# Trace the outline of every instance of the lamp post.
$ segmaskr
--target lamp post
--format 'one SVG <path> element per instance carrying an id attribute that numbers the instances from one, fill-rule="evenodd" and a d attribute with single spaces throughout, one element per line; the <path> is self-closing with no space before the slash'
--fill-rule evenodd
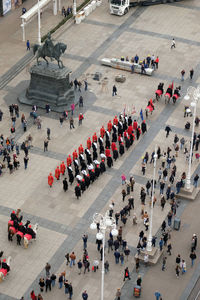
<path id="1" fill-rule="evenodd" d="M 191 169 L 192 159 L 193 145 L 193 141 L 195 124 L 196 112 L 196 108 L 197 104 L 200 99 L 200 86 L 199 84 L 197 88 L 195 88 L 191 86 L 187 89 L 187 93 L 184 98 L 187 102 L 188 101 L 192 98 L 191 106 L 194 108 L 193 115 L 192 132 L 190 148 L 189 161 L 188 169 L 188 173 L 186 179 L 186 189 L 189 190 L 190 190 L 191 186 Z"/>
<path id="2" fill-rule="evenodd" d="M 100 231 L 96 234 L 96 238 L 99 240 L 102 240 L 103 247 L 102 256 L 102 267 L 101 286 L 101 300 L 105 299 L 104 298 L 104 255 L 105 241 L 105 237 L 106 229 L 109 228 L 111 229 L 112 227 L 112 231 L 111 231 L 113 236 L 117 236 L 118 235 L 118 231 L 116 228 L 116 224 L 115 219 L 109 216 L 109 211 L 107 211 L 104 216 L 102 214 L 96 213 L 95 213 L 93 217 L 93 221 L 90 226 L 90 229 L 94 230 L 97 229 L 97 224 L 98 222 Z"/>
<path id="3" fill-rule="evenodd" d="M 40 9 L 39 0 L 38 1 L 38 42 L 40 46 L 41 44 L 41 28 L 40 13 Z"/>
<path id="4" fill-rule="evenodd" d="M 156 168 L 157 156 L 157 146 L 155 146 L 154 161 L 153 179 L 152 190 L 151 204 L 150 219 L 150 223 L 148 239 L 147 246 L 147 251 L 150 252 L 152 251 L 152 231 L 153 215 L 153 207 L 154 193 L 155 183 L 154 185 L 155 179 Z"/>
<path id="5" fill-rule="evenodd" d="M 73 0 L 73 15 L 75 18 L 77 13 L 76 10 L 76 0 Z"/>

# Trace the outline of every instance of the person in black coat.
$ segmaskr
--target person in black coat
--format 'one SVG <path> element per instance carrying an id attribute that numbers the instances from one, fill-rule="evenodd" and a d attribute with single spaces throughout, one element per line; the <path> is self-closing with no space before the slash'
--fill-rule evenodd
<path id="1" fill-rule="evenodd" d="M 75 194 L 77 198 L 78 200 L 80 196 L 81 198 L 81 189 L 79 184 L 77 184 L 77 186 L 75 188 Z"/>
<path id="2" fill-rule="evenodd" d="M 130 145 L 130 139 L 127 137 L 125 141 L 125 145 L 127 150 L 129 149 Z"/>
<path id="3" fill-rule="evenodd" d="M 63 190 L 66 192 L 68 189 L 68 183 L 66 178 L 64 178 L 63 183 Z"/>
<path id="4" fill-rule="evenodd" d="M 113 132 L 112 135 L 112 142 L 117 142 L 117 136 L 116 132 Z"/>
<path id="5" fill-rule="evenodd" d="M 121 156 L 124 154 L 124 144 L 122 142 L 119 147 L 119 152 Z"/>
<path id="6" fill-rule="evenodd" d="M 102 173 L 106 171 L 106 167 L 103 159 L 100 164 L 100 172 Z"/>
<path id="7" fill-rule="evenodd" d="M 107 157 L 107 164 L 110 169 L 113 165 L 113 160 L 111 156 L 111 155 Z"/>
<path id="8" fill-rule="evenodd" d="M 85 180 L 83 178 L 80 184 L 81 186 L 81 190 L 83 194 L 85 190 L 86 190 L 85 181 Z"/>
<path id="9" fill-rule="evenodd" d="M 98 178 L 101 172 L 98 164 L 97 166 L 96 164 L 95 169 L 95 177 Z"/>
<path id="10" fill-rule="evenodd" d="M 85 183 L 86 188 L 88 188 L 90 184 L 90 175 L 88 174 L 86 175 L 84 175 Z"/>
<path id="11" fill-rule="evenodd" d="M 141 125 L 142 134 L 145 134 L 143 133 L 147 132 L 147 127 L 144 119 Z"/>
<path id="12" fill-rule="evenodd" d="M 97 160 L 98 156 L 97 152 L 95 151 L 93 151 L 93 161 L 96 160 Z"/>
<path id="13" fill-rule="evenodd" d="M 90 182 L 92 182 L 92 184 L 95 180 L 96 179 L 94 170 L 90 170 L 92 171 L 89 171 L 90 177 Z"/>
<path id="14" fill-rule="evenodd" d="M 113 152 L 113 159 L 116 161 L 117 160 L 119 155 L 118 152 L 117 147 Z"/>

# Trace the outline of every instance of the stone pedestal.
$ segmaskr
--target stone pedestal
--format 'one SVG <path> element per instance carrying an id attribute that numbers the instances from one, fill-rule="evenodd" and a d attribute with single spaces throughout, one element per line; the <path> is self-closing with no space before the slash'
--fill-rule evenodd
<path id="1" fill-rule="evenodd" d="M 24 104 L 31 105 L 36 105 L 41 108 L 45 108 L 46 103 L 47 105 L 48 103 L 53 111 L 62 112 L 65 110 L 70 110 L 71 104 L 73 103 L 77 104 L 78 100 L 75 99 L 74 89 L 70 85 L 70 75 L 71 71 L 66 67 L 60 69 L 56 64 L 50 63 L 47 66 L 46 62 L 43 62 L 39 65 L 35 64 L 31 67 L 30 71 L 31 79 L 30 84 L 27 90 L 18 98 L 19 102 Z"/>
<path id="2" fill-rule="evenodd" d="M 164 250 L 160 251 L 158 248 L 154 247 L 152 247 L 152 251 L 146 251 L 148 250 L 143 251 L 143 250 L 140 251 L 140 255 L 136 254 L 135 257 L 135 259 L 138 258 L 142 261 L 144 261 L 144 255 L 147 254 L 148 254 L 149 258 L 149 260 L 148 264 L 152 265 L 157 263 L 162 254 Z"/>
<path id="3" fill-rule="evenodd" d="M 176 197 L 179 199 L 194 200 L 195 200 L 197 196 L 199 193 L 200 189 L 198 188 L 196 188 L 192 185 L 190 189 L 189 190 L 185 188 L 182 188 L 179 194 L 176 194 Z"/>

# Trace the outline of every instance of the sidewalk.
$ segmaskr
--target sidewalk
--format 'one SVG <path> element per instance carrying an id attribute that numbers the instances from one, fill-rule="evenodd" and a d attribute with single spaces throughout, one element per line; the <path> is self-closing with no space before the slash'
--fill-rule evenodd
<path id="1" fill-rule="evenodd" d="M 172 254 L 170 257 L 165 251 L 164 253 L 167 257 L 166 271 L 161 271 L 162 257 L 158 264 L 148 269 L 143 279 L 142 286 L 142 292 L 141 299 L 154 299 L 154 293 L 158 290 L 162 295 L 163 299 L 187 299 L 182 292 L 186 292 L 188 284 L 196 270 L 200 261 L 199 256 L 199 247 L 198 243 L 196 252 L 197 258 L 193 268 L 191 268 L 191 261 L 189 257 L 190 253 L 190 247 L 192 235 L 195 233 L 199 238 L 200 234 L 200 230 L 197 217 L 195 218 L 196 213 L 199 207 L 198 199 L 195 200 L 197 201 L 188 203 L 188 204 L 183 213 L 181 219 L 181 226 L 180 231 L 173 231 L 171 240 L 172 246 Z M 175 259 L 178 254 L 180 254 L 182 259 L 186 260 L 187 271 L 183 276 L 180 272 L 180 278 L 176 278 L 175 271 Z M 197 272 L 196 276 L 200 275 Z M 159 278 L 159 284 L 157 283 Z"/>

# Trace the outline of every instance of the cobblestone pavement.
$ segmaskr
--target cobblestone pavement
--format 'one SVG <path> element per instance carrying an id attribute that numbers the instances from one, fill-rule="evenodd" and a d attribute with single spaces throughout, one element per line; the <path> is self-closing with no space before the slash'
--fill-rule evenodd
<path id="1" fill-rule="evenodd" d="M 195 70 L 192 84 L 197 85 L 200 79 L 199 58 L 199 0 L 173 4 L 134 8 L 125 16 L 120 18 L 109 15 L 108 4 L 105 3 L 95 11 L 80 25 L 66 25 L 53 36 L 55 40 L 66 42 L 69 48 L 63 58 L 64 64 L 72 69 L 72 79 L 76 77 L 81 79 L 88 78 L 89 92 L 82 92 L 84 100 L 84 108 L 75 110 L 75 130 L 70 131 L 68 121 L 60 128 L 57 114 L 52 112 L 47 116 L 42 110 L 38 110 L 42 118 L 42 129 L 38 130 L 29 116 L 28 120 L 28 131 L 24 133 L 20 125 L 20 120 L 17 120 L 16 140 L 21 144 L 29 133 L 33 136 L 33 147 L 30 152 L 30 161 L 26 173 L 23 168 L 23 154 L 20 155 L 21 168 L 10 176 L 6 170 L 1 178 L 0 185 L 1 189 L 0 206 L 0 236 L 4 252 L 13 258 L 9 278 L 1 284 L 0 299 L 17 299 L 24 295 L 27 300 L 32 289 L 38 293 L 38 279 L 45 275 L 44 268 L 47 261 L 52 265 L 52 270 L 57 274 L 66 269 L 66 276 L 72 282 L 74 289 L 73 299 L 81 299 L 82 289 L 87 289 L 91 299 L 100 299 L 100 287 L 101 269 L 96 273 L 78 276 L 76 267 L 72 270 L 64 264 L 64 253 L 74 250 L 78 258 L 82 256 L 82 235 L 87 232 L 89 236 L 88 248 L 91 262 L 100 256 L 96 251 L 95 236 L 89 229 L 93 213 L 106 211 L 111 200 L 115 201 L 116 211 L 122 207 L 121 196 L 121 173 L 134 174 L 136 181 L 136 185 L 134 193 L 136 210 L 139 219 L 138 226 L 134 227 L 129 219 L 123 233 L 131 250 L 130 260 L 123 266 L 115 266 L 112 253 L 105 255 L 110 264 L 110 274 L 106 274 L 105 287 L 105 299 L 114 299 L 117 287 L 122 287 L 122 300 L 132 299 L 132 291 L 136 278 L 134 259 L 137 244 L 138 234 L 143 227 L 143 221 L 139 218 L 140 212 L 139 195 L 140 189 L 153 174 L 153 167 L 149 164 L 145 176 L 141 176 L 141 157 L 147 151 L 152 152 L 156 143 L 162 149 L 173 143 L 174 132 L 190 141 L 190 134 L 183 129 L 186 121 L 183 117 L 184 102 L 183 98 L 175 105 L 171 104 L 165 105 L 163 101 L 155 104 L 155 110 L 147 121 L 148 133 L 139 140 L 134 142 L 133 147 L 115 163 L 113 168 L 109 170 L 84 193 L 78 202 L 74 195 L 74 184 L 65 194 L 62 189 L 62 182 L 55 182 L 51 191 L 47 185 L 47 175 L 70 153 L 82 143 L 84 147 L 87 139 L 104 124 L 124 110 L 125 105 L 128 112 L 135 106 L 137 120 L 141 108 L 145 108 L 148 100 L 152 97 L 159 82 L 163 81 L 166 86 L 174 80 L 174 84 L 182 85 L 181 94 L 185 95 L 187 87 L 191 84 L 188 76 L 191 66 Z M 166 272 L 161 273 L 159 262 L 155 267 L 147 268 L 141 267 L 140 273 L 143 277 L 142 299 L 153 299 L 155 290 L 159 289 L 165 299 L 169 290 L 173 290 L 170 299 L 185 299 L 192 287 L 191 283 L 187 286 L 190 279 L 194 282 L 199 273 L 189 268 L 188 248 L 191 235 L 194 231 L 198 234 L 198 218 L 191 220 L 193 215 L 197 216 L 198 200 L 191 204 L 182 199 L 177 213 L 183 218 L 180 232 L 172 232 L 173 255 L 180 251 L 188 263 L 188 272 L 180 279 L 177 287 L 172 257 L 168 259 Z M 137 53 L 141 58 L 153 53 L 161 58 L 159 68 L 151 78 L 135 74 L 129 74 L 101 66 L 100 59 L 104 57 L 118 57 L 122 55 L 132 57 Z M 30 219 L 32 224 L 39 223 L 38 240 L 27 249 L 17 246 L 15 240 L 11 245 L 7 240 L 7 222 L 11 209 L 21 208 L 25 220 Z M 0 124 L 0 132 L 9 137 L 10 122 L 7 105 L 17 102 L 17 97 L 28 85 L 29 75 L 28 66 L 22 71 L 0 91 L 0 106 L 4 113 L 3 120 Z M 158 232 L 161 223 L 168 213 L 169 204 L 162 213 L 158 200 L 154 210 L 153 234 Z M 126 74 L 126 83 L 117 84 L 118 97 L 111 97 L 115 74 Z M 107 91 L 103 91 L 100 83 L 93 80 L 93 74 L 97 71 L 102 72 L 102 78 L 108 77 Z M 66 299 L 63 290 L 58 290 L 57 285 L 50 294 L 44 295 L 44 299 Z M 179 178 L 187 166 L 184 155 L 180 150 L 177 162 Z M 51 128 L 51 139 L 48 152 L 43 152 L 43 143 L 47 127 Z M 132 271 L 131 280 L 123 285 L 123 270 L 126 265 Z M 83 111 L 85 118 L 82 126 L 78 128 L 77 117 L 80 111 Z M 173 129 L 167 140 L 164 131 L 166 124 L 170 124 Z M 31 108 L 20 105 L 20 110 L 28 117 Z M 192 173 L 199 172 L 199 163 L 194 160 L 192 166 Z M 187 79 L 181 84 L 180 72 L 184 67 Z M 11 60 L 8 69 L 4 55 L 3 74 L 14 64 Z M 173 36 L 178 46 L 174 50 L 170 49 Z M 22 58 L 24 54 L 20 45 L 17 59 Z M 148 200 L 145 208 L 149 211 Z M 156 193 L 159 200 L 159 189 Z M 37 34 L 34 29 L 32 35 Z"/>

